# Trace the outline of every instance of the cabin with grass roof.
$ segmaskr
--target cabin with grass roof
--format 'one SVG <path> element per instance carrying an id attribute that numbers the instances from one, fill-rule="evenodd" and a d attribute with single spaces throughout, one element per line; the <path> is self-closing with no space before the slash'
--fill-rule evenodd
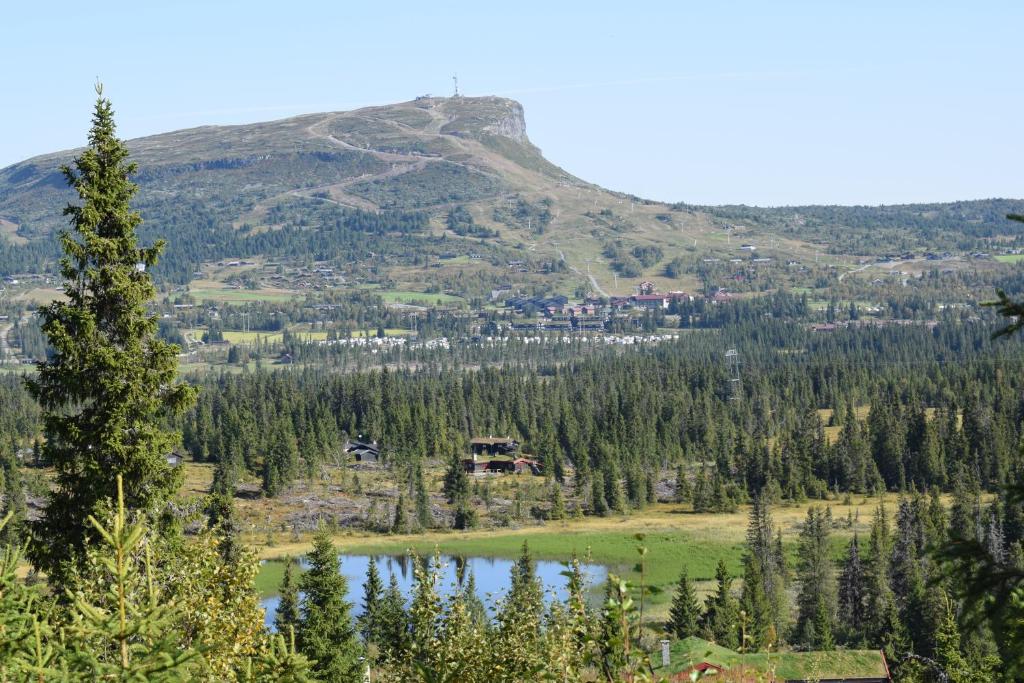
<path id="1" fill-rule="evenodd" d="M 670 644 L 670 663 L 657 669 L 656 673 L 674 683 L 690 682 L 695 674 L 702 680 L 718 683 L 755 681 L 777 683 L 891 683 L 891 677 L 884 653 L 877 650 L 856 650 L 838 649 L 830 651 L 740 653 L 696 637 L 690 637 Z"/>

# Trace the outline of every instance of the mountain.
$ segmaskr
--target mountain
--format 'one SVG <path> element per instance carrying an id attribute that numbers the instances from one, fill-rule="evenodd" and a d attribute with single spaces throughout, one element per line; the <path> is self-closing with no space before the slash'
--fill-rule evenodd
<path id="1" fill-rule="evenodd" d="M 156 275 L 183 284 L 220 259 L 237 256 L 329 262 L 356 280 L 387 279 L 393 286 L 417 289 L 432 286 L 469 296 L 505 287 L 608 294 L 629 292 L 643 278 L 664 289 L 697 288 L 708 284 L 755 290 L 784 282 L 799 284 L 780 263 L 814 263 L 816 253 L 830 253 L 832 266 L 852 266 L 858 256 L 880 253 L 881 249 L 971 248 L 985 238 L 1017 236 L 1016 228 L 1001 220 L 1006 211 L 1024 212 L 1024 202 L 976 203 L 908 207 L 880 223 L 877 207 L 802 207 L 783 209 L 666 205 L 606 190 L 583 181 L 548 161 L 529 140 L 521 104 L 496 97 L 420 98 L 409 102 L 345 112 L 311 114 L 272 122 L 233 126 L 207 126 L 131 140 L 127 143 L 138 166 L 136 205 L 144 217 L 143 239 L 167 238 L 170 247 Z M 0 171 L 0 273 L 51 269 L 58 248 L 53 232 L 66 224 L 60 210 L 73 198 L 59 170 L 78 149 L 35 157 Z M 761 276 L 747 272 L 738 279 L 734 267 L 715 264 L 752 260 L 757 247 Z M 872 237 L 884 233 L 891 246 Z"/>

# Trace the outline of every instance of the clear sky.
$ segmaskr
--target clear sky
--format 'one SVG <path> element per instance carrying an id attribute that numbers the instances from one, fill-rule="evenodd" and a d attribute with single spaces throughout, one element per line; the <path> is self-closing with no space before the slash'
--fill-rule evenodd
<path id="1" fill-rule="evenodd" d="M 122 137 L 132 137 L 205 124 L 230 124 L 407 100 L 424 93 L 450 94 L 454 72 L 465 95 L 501 94 L 518 99 L 525 107 L 529 135 L 549 159 L 588 181 L 655 199 L 711 204 L 890 203 L 1024 196 L 1022 2 L 809 1 L 592 2 L 303 1 L 170 1 L 96 2 L 10 2 L 1 7 L 3 65 L 0 69 L 0 167 L 38 154 L 83 144 L 97 75 L 115 104 Z"/>

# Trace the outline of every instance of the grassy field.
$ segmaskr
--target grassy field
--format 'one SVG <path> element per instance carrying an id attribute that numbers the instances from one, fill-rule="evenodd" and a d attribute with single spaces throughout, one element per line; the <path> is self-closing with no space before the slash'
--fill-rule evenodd
<path id="1" fill-rule="evenodd" d="M 1024 260 L 1024 254 L 1002 254 L 994 256 L 995 260 L 1000 262 L 1007 263 L 1017 263 Z"/>
<path id="2" fill-rule="evenodd" d="M 284 290 L 272 290 L 268 289 L 260 290 L 233 289 L 208 287 L 189 289 L 189 294 L 197 301 L 235 302 L 258 301 L 280 302 L 292 300 L 301 294 Z"/>
<path id="3" fill-rule="evenodd" d="M 658 673 L 676 673 L 704 661 L 731 669 L 742 667 L 750 671 L 765 674 L 772 672 L 780 679 L 818 680 L 822 678 L 855 677 L 875 677 L 884 678 L 887 674 L 883 660 L 878 651 L 870 650 L 839 650 L 828 652 L 798 652 L 741 654 L 699 638 L 691 637 L 673 643 L 671 647 L 671 665 Z"/>
<path id="4" fill-rule="evenodd" d="M 436 549 L 445 554 L 482 557 L 517 557 L 525 541 L 536 559 L 567 561 L 574 551 L 582 560 L 605 565 L 633 582 L 639 581 L 636 534 L 643 534 L 643 544 L 647 549 L 646 582 L 655 589 L 650 600 L 651 616 L 656 619 L 664 617 L 681 569 L 685 567 L 703 593 L 711 591 L 718 559 L 724 559 L 734 577 L 741 576 L 748 507 L 731 514 L 700 514 L 691 512 L 687 505 L 659 504 L 627 516 L 593 517 L 518 529 L 491 529 L 466 532 L 435 531 L 419 535 L 373 535 L 360 532 L 338 534 L 334 540 L 340 552 L 352 554 L 400 554 L 413 550 L 421 554 L 430 554 Z M 851 527 L 836 529 L 833 534 L 833 554 L 839 560 L 853 531 L 866 533 L 879 498 L 855 497 L 848 506 L 833 500 L 829 503 L 836 521 L 855 520 Z M 796 539 L 809 504 L 776 507 L 773 511 L 774 523 L 782 531 L 787 553 L 795 562 Z M 258 548 L 264 560 L 303 555 L 310 547 L 308 538 L 293 542 L 283 541 Z M 273 594 L 280 580 L 282 564 L 268 561 L 261 569 L 259 585 L 264 594 Z M 885 499 L 888 505 L 895 506 L 898 498 L 890 496 Z"/>
<path id="5" fill-rule="evenodd" d="M 392 291 L 381 291 L 379 293 L 386 303 L 394 303 L 413 304 L 418 303 L 439 304 L 443 305 L 447 304 L 460 303 L 465 301 L 462 297 L 441 293 L 428 293 L 412 291 L 398 290 Z"/>
<path id="6" fill-rule="evenodd" d="M 258 339 L 268 343 L 276 343 L 281 342 L 283 335 L 281 332 L 239 331 L 234 330 L 222 332 L 225 340 L 233 344 L 254 344 Z M 306 341 L 321 341 L 327 339 L 327 332 L 323 330 L 311 331 L 296 330 L 292 332 L 296 338 Z"/>

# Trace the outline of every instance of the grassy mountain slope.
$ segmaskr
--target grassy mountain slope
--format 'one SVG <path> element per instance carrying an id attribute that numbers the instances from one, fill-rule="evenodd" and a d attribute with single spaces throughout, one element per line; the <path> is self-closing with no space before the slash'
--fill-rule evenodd
<path id="1" fill-rule="evenodd" d="M 361 263 L 357 279 L 383 273 L 395 284 L 419 289 L 433 282 L 462 295 L 485 292 L 494 287 L 629 294 L 641 279 L 651 279 L 662 289 L 695 289 L 707 282 L 753 291 L 793 279 L 785 263 L 814 263 L 816 253 L 830 254 L 817 267 L 854 268 L 858 255 L 876 253 L 880 243 L 870 233 L 894 237 L 894 248 L 918 247 L 930 240 L 966 248 L 982 231 L 969 231 L 977 214 L 962 211 L 967 204 L 931 206 L 929 215 L 941 215 L 937 230 L 922 229 L 905 211 L 880 224 L 870 208 L 857 214 L 807 206 L 799 210 L 664 205 L 608 191 L 583 181 L 547 161 L 528 138 L 521 104 L 505 98 L 430 98 L 354 111 L 313 114 L 259 124 L 203 127 L 131 140 L 128 144 L 139 167 L 137 205 L 146 219 L 143 238 L 167 237 L 171 243 L 166 274 L 183 283 L 206 263 L 232 256 L 264 256 L 330 262 L 341 269 Z M 65 225 L 60 210 L 72 197 L 58 169 L 76 154 L 73 150 L 36 157 L 0 170 L 0 272 L 46 269 L 56 254 L 55 230 Z M 1022 205 L 983 206 L 988 228 L 1000 210 L 1024 209 Z M 940 240 L 963 225 L 968 240 Z M 755 255 L 740 246 L 754 244 L 761 263 L 750 265 Z M 382 220 L 367 218 L 384 211 Z"/>

